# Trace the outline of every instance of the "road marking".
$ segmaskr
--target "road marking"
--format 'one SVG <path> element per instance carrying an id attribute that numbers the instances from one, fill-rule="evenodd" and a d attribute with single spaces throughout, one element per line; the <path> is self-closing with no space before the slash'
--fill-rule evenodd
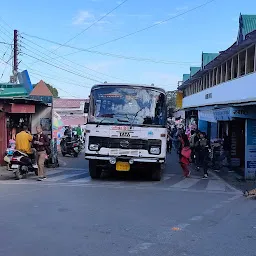
<path id="1" fill-rule="evenodd" d="M 49 182 L 54 182 L 67 179 L 74 177 L 79 175 L 81 173 L 73 173 L 71 174 L 67 173 L 63 173 L 65 174 L 60 174 L 60 175 L 53 177 L 49 177 Z"/>
<path id="2" fill-rule="evenodd" d="M 173 188 L 187 189 L 188 188 L 194 185 L 198 182 L 198 179 L 188 178 L 184 178 L 183 180 L 171 186 Z"/>
<path id="3" fill-rule="evenodd" d="M 234 187 L 230 185 L 225 181 L 223 180 L 225 179 L 220 178 L 218 175 L 211 171 L 212 172 L 210 172 L 213 177 L 223 182 L 227 187 L 233 191 L 239 192 L 240 194 L 240 190 L 239 190 Z"/>
<path id="4" fill-rule="evenodd" d="M 91 178 L 89 177 L 85 177 L 87 178 L 83 178 L 70 181 L 68 182 L 75 183 L 85 183 L 92 182 Z"/>
<path id="5" fill-rule="evenodd" d="M 203 216 L 195 216 L 190 219 L 192 221 L 198 221 L 202 220 Z"/>
<path id="6" fill-rule="evenodd" d="M 221 191 L 225 191 L 226 184 L 223 182 L 219 180 L 209 180 L 208 184 L 206 188 L 206 190 L 214 190 Z"/>
<path id="7" fill-rule="evenodd" d="M 133 249 L 129 250 L 129 253 L 132 254 L 137 254 L 142 252 L 143 251 L 148 250 L 152 245 L 153 247 L 153 243 L 142 243 L 138 245 Z"/>

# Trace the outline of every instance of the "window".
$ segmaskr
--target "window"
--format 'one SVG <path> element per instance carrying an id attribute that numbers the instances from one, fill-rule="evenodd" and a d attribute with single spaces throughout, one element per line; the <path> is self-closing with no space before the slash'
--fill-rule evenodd
<path id="1" fill-rule="evenodd" d="M 216 67 L 213 71 L 213 86 L 216 85 L 216 75 L 217 69 Z"/>
<path id="2" fill-rule="evenodd" d="M 254 72 L 254 67 L 255 51 L 255 45 L 253 45 L 253 46 L 247 49 L 247 72 L 248 74 Z"/>
<path id="3" fill-rule="evenodd" d="M 222 71 L 221 78 L 221 82 L 225 82 L 226 74 L 226 70 L 227 72 L 226 67 L 226 63 L 225 63 L 223 64 L 222 65 Z"/>
<path id="4" fill-rule="evenodd" d="M 238 55 L 237 55 L 233 57 L 233 64 L 232 75 L 232 79 L 237 78 L 238 74 Z"/>
<path id="5" fill-rule="evenodd" d="M 221 67 L 220 65 L 217 69 L 217 73 L 216 77 L 217 75 L 216 84 L 219 84 L 221 81 Z"/>
<path id="6" fill-rule="evenodd" d="M 239 72 L 240 77 L 241 76 L 245 75 L 245 65 L 246 51 L 244 51 L 240 53 L 239 56 L 239 70 L 240 68 Z"/>
<path id="7" fill-rule="evenodd" d="M 232 60 L 228 60 L 227 63 L 227 81 L 230 80 L 231 80 L 231 68 Z"/>

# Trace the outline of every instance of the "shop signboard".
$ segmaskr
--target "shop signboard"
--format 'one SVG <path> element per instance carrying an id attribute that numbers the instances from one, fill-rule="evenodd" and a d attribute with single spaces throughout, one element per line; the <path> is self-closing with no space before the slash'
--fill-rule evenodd
<path id="1" fill-rule="evenodd" d="M 221 108 L 223 109 L 218 109 L 213 111 L 214 116 L 215 120 L 220 121 L 228 121 L 232 119 L 231 114 L 231 108 Z"/>
<path id="2" fill-rule="evenodd" d="M 246 139 L 245 158 L 245 178 L 248 179 L 255 179 L 256 177 L 256 120 L 251 119 L 247 119 L 246 122 Z"/>
<path id="3" fill-rule="evenodd" d="M 198 119 L 203 121 L 212 122 L 217 122 L 217 120 L 215 118 L 213 110 L 201 110 L 199 111 L 198 112 Z"/>
<path id="4" fill-rule="evenodd" d="M 12 105 L 11 103 L 11 107 L 9 112 L 12 113 L 21 113 L 26 114 L 26 113 L 30 114 L 35 113 L 35 105 L 23 104 L 17 104 L 13 103 Z"/>
<path id="5" fill-rule="evenodd" d="M 231 114 L 232 118 L 242 118 L 246 119 L 248 118 L 252 119 L 256 119 L 256 108 L 252 107 L 248 107 L 244 108 L 240 107 L 232 107 L 231 110 Z"/>

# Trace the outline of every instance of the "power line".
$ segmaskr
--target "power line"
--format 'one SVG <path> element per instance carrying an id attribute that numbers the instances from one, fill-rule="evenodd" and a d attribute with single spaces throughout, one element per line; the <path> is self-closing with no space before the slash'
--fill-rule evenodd
<path id="1" fill-rule="evenodd" d="M 64 92 L 70 96 L 74 98 L 80 98 L 77 96 L 73 96 L 75 95 L 69 94 L 71 93 L 61 88 L 54 86 L 55 88 L 59 90 Z M 31 77 L 34 77 L 36 79 L 42 79 L 35 76 L 36 75 L 31 75 Z"/>
<path id="2" fill-rule="evenodd" d="M 24 46 L 22 46 L 22 48 L 27 50 L 28 51 L 34 53 L 32 54 L 36 54 L 36 56 L 38 56 L 41 58 L 39 59 L 44 59 L 48 61 L 53 61 L 50 59 L 43 56 L 46 55 L 46 54 L 33 47 L 32 47 L 26 43 L 25 42 L 21 43 L 24 44 L 31 48 L 35 50 L 36 52 L 33 51 Z M 75 70 L 77 72 L 81 72 L 86 73 L 82 70 L 80 70 L 76 68 L 72 67 L 71 66 L 64 63 L 61 64 L 65 65 L 65 68 L 69 67 L 72 69 L 70 70 Z M 93 74 L 88 74 L 88 75 L 101 79 L 99 76 L 91 75 Z M 59 61 L 57 65 L 60 66 L 59 63 L 60 65 Z M 39 53 L 41 53 L 41 55 L 37 54 Z M 31 65 L 34 63 L 29 64 Z"/>
<path id="3" fill-rule="evenodd" d="M 51 61 L 60 58 L 73 64 L 81 67 L 94 72 L 107 77 L 115 79 L 122 81 L 126 81 L 127 83 L 127 80 L 114 76 L 110 75 L 100 72 L 88 67 L 83 65 L 70 60 L 62 56 L 55 53 L 53 54 L 57 56 L 57 58 L 53 58 L 47 59 Z M 42 45 L 37 44 L 26 38 L 23 37 L 21 38 L 31 43 L 32 44 L 37 46 L 41 48 L 50 52 L 49 50 L 44 47 L 40 46 Z M 25 43 L 27 45 L 32 48 L 31 46 Z M 91 75 L 95 77 L 97 76 L 93 75 Z"/>
<path id="4" fill-rule="evenodd" d="M 176 15 L 169 18 L 153 24 L 149 26 L 144 28 L 130 33 L 125 35 L 108 41 L 88 48 L 88 50 L 101 46 L 117 41 L 133 35 L 139 33 L 157 26 L 171 20 L 175 19 L 184 15 L 188 13 L 203 7 L 215 1 L 216 0 L 211 0 L 188 10 Z"/>
<path id="5" fill-rule="evenodd" d="M 54 67 L 56 68 L 67 72 L 73 74 L 84 78 L 90 80 L 97 82 L 102 83 L 102 81 L 97 80 L 89 78 L 89 77 L 84 76 L 80 74 L 78 74 L 74 72 L 58 66 L 43 60 L 41 60 L 38 58 L 29 54 L 26 53 L 22 53 L 25 55 L 29 57 L 34 59 L 39 60 L 39 61 Z"/>
<path id="6" fill-rule="evenodd" d="M 55 79 L 59 77 L 55 75 L 53 76 L 55 77 L 50 76 L 50 75 L 40 71 L 36 70 L 32 68 L 31 68 L 23 62 L 22 65 L 27 66 L 25 67 L 29 68 L 29 73 L 34 74 L 40 76 L 40 75 L 47 78 L 63 83 L 70 85 L 78 86 L 80 87 L 87 88 L 91 88 L 91 86 L 82 85 L 82 82 L 81 84 L 79 83 L 74 83 L 74 81 L 71 81 L 67 79 L 63 80 L 59 79 Z"/>
<path id="7" fill-rule="evenodd" d="M 108 44 L 125 38 L 136 34 L 147 30 L 162 24 L 168 21 L 175 19 L 184 15 L 190 12 L 194 11 L 207 5 L 215 1 L 216 0 L 211 0 L 188 10 L 176 15 L 169 18 L 153 24 L 149 26 L 127 34 L 122 36 L 105 42 L 88 48 L 85 50 L 90 50 L 94 48 Z M 27 34 L 25 32 L 25 35 L 36 38 L 41 39 L 41 38 Z M 82 51 L 80 50 L 72 53 L 73 54 L 80 52 Z M 69 55 L 71 55 L 70 53 Z"/>
<path id="8" fill-rule="evenodd" d="M 129 0 L 125 0 L 120 3 L 114 8 L 108 12 L 100 18 L 84 29 L 76 35 L 71 38 L 68 40 L 66 42 L 56 49 L 54 50 L 57 50 L 62 47 L 64 46 L 82 34 L 86 31 L 88 30 L 102 20 L 110 14 L 120 7 L 126 2 Z"/>
<path id="9" fill-rule="evenodd" d="M 63 44 L 59 45 L 59 47 L 51 51 L 51 53 L 55 52 L 56 51 L 62 47 L 66 45 L 73 40 L 82 34 L 86 31 L 88 30 L 96 24 L 102 20 L 110 14 L 120 7 L 126 2 L 129 0 L 125 0 L 123 1 L 114 8 L 108 12 L 100 18 L 87 27 L 77 34 L 68 40 Z M 37 62 L 36 60 L 35 64 Z"/>
<path id="10" fill-rule="evenodd" d="M 23 33 L 23 34 L 28 36 L 34 38 L 44 41 L 54 44 L 62 46 L 69 48 L 78 50 L 77 52 L 73 52 L 66 55 L 64 56 L 68 56 L 73 54 L 76 53 L 84 51 L 85 52 L 93 53 L 105 56 L 115 57 L 118 58 L 130 60 L 144 62 L 149 62 L 163 64 L 176 64 L 189 65 L 197 63 L 198 62 L 184 62 L 174 61 L 160 60 L 156 60 L 149 58 L 145 58 L 129 56 L 120 55 L 112 53 L 96 51 L 86 49 L 68 45 L 64 45 L 60 43 L 47 39 L 46 39 L 36 36 L 29 35 L 25 33 Z M 23 37 L 23 39 L 30 41 L 28 39 Z M 59 58 L 50 58 L 53 60 L 54 59 L 55 60 Z M 64 57 L 60 56 L 58 57 L 62 58 Z"/>

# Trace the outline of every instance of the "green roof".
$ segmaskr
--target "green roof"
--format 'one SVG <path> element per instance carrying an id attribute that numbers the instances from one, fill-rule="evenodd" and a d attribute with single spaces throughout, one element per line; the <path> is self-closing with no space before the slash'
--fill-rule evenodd
<path id="1" fill-rule="evenodd" d="M 202 68 L 203 68 L 209 63 L 216 58 L 219 54 L 220 53 L 202 53 Z"/>
<path id="2" fill-rule="evenodd" d="M 256 15 L 240 15 L 239 25 L 239 29 L 240 33 L 244 36 L 242 37 L 245 38 L 245 36 L 255 30 L 256 30 Z"/>
<path id="3" fill-rule="evenodd" d="M 183 74 L 183 82 L 184 82 L 190 79 L 190 74 Z"/>
<path id="4" fill-rule="evenodd" d="M 190 75 L 191 77 L 198 72 L 201 68 L 199 67 L 190 67 Z"/>
<path id="5" fill-rule="evenodd" d="M 0 98 L 3 97 L 15 97 L 28 96 L 26 89 L 23 87 L 17 87 L 19 86 L 10 88 L 5 88 L 0 85 Z"/>

